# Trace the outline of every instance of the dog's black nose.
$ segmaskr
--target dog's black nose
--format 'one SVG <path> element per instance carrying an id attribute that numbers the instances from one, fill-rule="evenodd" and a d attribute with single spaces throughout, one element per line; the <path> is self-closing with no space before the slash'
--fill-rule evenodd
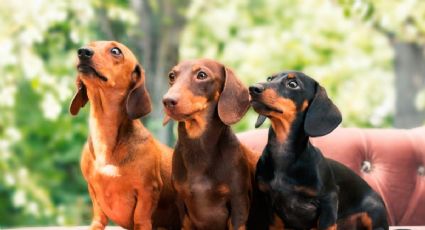
<path id="1" fill-rule="evenodd" d="M 78 56 L 80 60 L 87 60 L 91 58 L 93 56 L 94 52 L 91 48 L 85 47 L 81 47 L 83 48 L 78 49 Z"/>
<path id="2" fill-rule="evenodd" d="M 251 93 L 252 94 L 260 94 L 264 91 L 264 87 L 260 84 L 256 84 L 249 87 L 250 94 Z"/>
<path id="3" fill-rule="evenodd" d="M 163 102 L 163 104 L 165 107 L 171 109 L 169 108 L 174 108 L 177 104 L 177 100 L 174 98 L 168 97 L 164 97 Z"/>

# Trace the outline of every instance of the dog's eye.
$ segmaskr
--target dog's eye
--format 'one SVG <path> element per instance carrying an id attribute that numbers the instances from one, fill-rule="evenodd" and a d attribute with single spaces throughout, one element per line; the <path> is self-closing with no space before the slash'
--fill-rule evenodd
<path id="1" fill-rule="evenodd" d="M 118 56 L 122 54 L 121 50 L 119 48 L 115 47 L 110 50 L 111 54 L 116 55 L 114 56 Z"/>
<path id="2" fill-rule="evenodd" d="M 197 79 L 199 80 L 203 80 L 207 78 L 209 76 L 203 71 L 199 71 L 197 75 Z"/>
<path id="3" fill-rule="evenodd" d="M 290 88 L 295 89 L 299 88 L 299 85 L 297 81 L 293 80 L 294 81 L 289 81 L 287 82 L 287 86 Z"/>
<path id="4" fill-rule="evenodd" d="M 268 82 L 272 81 L 274 77 L 270 76 L 271 77 L 267 77 L 267 82 Z"/>
<path id="5" fill-rule="evenodd" d="M 170 72 L 168 75 L 170 85 L 171 84 L 175 81 L 175 73 L 174 72 Z"/>

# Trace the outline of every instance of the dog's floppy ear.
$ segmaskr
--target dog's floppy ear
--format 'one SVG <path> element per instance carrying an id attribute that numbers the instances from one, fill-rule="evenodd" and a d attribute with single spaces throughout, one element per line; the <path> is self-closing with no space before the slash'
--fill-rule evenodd
<path id="1" fill-rule="evenodd" d="M 324 88 L 317 84 L 314 98 L 308 108 L 305 119 L 304 128 L 307 135 L 313 137 L 322 136 L 327 134 L 334 130 L 342 121 L 342 116 L 339 110 L 336 106 L 328 97 Z"/>
<path id="2" fill-rule="evenodd" d="M 77 91 L 72 100 L 70 106 L 69 110 L 72 115 L 77 115 L 80 109 L 80 108 L 84 107 L 88 100 L 86 89 L 85 85 L 83 83 L 80 78 L 81 77 L 77 77 L 76 83 L 77 87 Z"/>
<path id="3" fill-rule="evenodd" d="M 231 125 L 239 121 L 247 111 L 250 105 L 249 100 L 249 96 L 248 89 L 237 79 L 232 70 L 231 70 L 223 66 L 224 70 L 225 78 L 224 86 L 219 99 L 218 104 L 218 114 L 223 123 L 227 125 Z"/>
<path id="4" fill-rule="evenodd" d="M 135 68 L 133 72 L 131 77 L 134 84 L 133 88 L 129 92 L 128 97 L 127 95 L 126 110 L 127 114 L 130 119 L 136 119 L 146 115 L 151 112 L 152 108 L 150 97 L 145 87 L 144 80 L 145 76 L 144 75 L 144 71 L 138 63 Z"/>

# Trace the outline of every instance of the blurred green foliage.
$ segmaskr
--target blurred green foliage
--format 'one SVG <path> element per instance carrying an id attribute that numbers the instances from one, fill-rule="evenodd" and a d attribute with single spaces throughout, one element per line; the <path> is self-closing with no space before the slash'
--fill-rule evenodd
<path id="1" fill-rule="evenodd" d="M 37 1 L 0 1 L 0 46 L 3 50 L 0 64 L 0 226 L 80 225 L 89 223 L 91 214 L 90 200 L 79 167 L 80 150 L 87 137 L 87 107 L 76 118 L 68 115 L 68 105 L 74 89 L 76 49 L 91 40 L 117 39 L 124 43 L 136 33 L 135 22 L 143 19 L 143 15 L 135 15 L 127 1 L 108 0 L 76 1 L 41 0 Z M 284 69 L 303 70 L 323 84 L 344 115 L 344 126 L 385 127 L 391 125 L 393 113 L 393 97 L 392 51 L 385 37 L 364 21 L 345 17 L 350 12 L 345 4 L 355 4 L 350 2 L 339 4 L 329 1 L 269 0 L 265 1 L 247 0 L 226 1 L 222 0 L 192 0 L 189 8 L 183 10 L 188 19 L 183 34 L 180 50 L 180 59 L 206 57 L 217 59 L 235 70 L 238 76 L 247 84 L 264 80 L 268 75 Z M 254 128 L 255 115 L 251 110 L 246 117 L 234 127 L 238 132 Z M 106 16 L 113 25 L 104 25 Z"/>
<path id="2" fill-rule="evenodd" d="M 217 0 L 206 3 L 202 1 L 194 1 L 188 12 L 189 18 L 181 48 L 181 58 L 209 57 L 218 59 L 235 69 L 237 74 L 247 83 L 257 82 L 278 71 L 287 69 L 302 70 L 319 81 L 324 86 L 343 114 L 343 124 L 347 126 L 376 127 L 390 126 L 392 122 L 393 98 L 392 50 L 386 37 L 367 24 L 345 17 L 343 7 L 330 1 L 298 1 L 294 0 L 278 1 L 221 1 Z M 238 130 L 253 129 L 256 115 L 252 111 L 236 126 Z"/>
<path id="3" fill-rule="evenodd" d="M 76 49 L 89 41 L 104 38 L 104 31 L 98 28 L 99 19 L 95 16 L 105 11 L 121 28 L 125 34 L 127 24 L 131 24 L 131 15 L 135 16 L 128 10 L 128 6 L 119 1 L 0 1 L 0 47 L 2 47 L 4 56 L 0 60 L 0 71 L 2 75 L 0 88 L 0 226 L 76 225 L 89 223 L 91 217 L 90 200 L 79 167 L 80 150 L 87 137 L 87 109 L 74 118 L 68 112 L 68 105 L 74 90 L 74 84 Z M 128 15 L 121 18 L 121 14 Z"/>
<path id="4" fill-rule="evenodd" d="M 425 37 L 425 2 L 416 0 L 397 1 L 395 0 L 337 0 L 338 4 L 342 7 L 346 16 L 360 20 L 371 26 L 375 29 L 388 34 L 400 40 L 407 42 L 411 42 L 423 44 Z"/>

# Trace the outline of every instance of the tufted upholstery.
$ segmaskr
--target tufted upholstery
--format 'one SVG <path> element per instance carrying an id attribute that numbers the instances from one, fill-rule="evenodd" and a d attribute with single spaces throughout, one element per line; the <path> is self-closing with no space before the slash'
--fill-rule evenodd
<path id="1" fill-rule="evenodd" d="M 372 186 L 374 190 L 381 194 L 387 206 L 389 220 L 391 225 L 405 226 L 410 225 L 425 225 L 425 126 L 409 130 L 395 129 L 370 129 L 348 128 L 338 128 L 330 134 L 322 137 L 312 139 L 312 143 L 321 149 L 325 156 L 336 160 L 346 165 L 352 169 Z M 238 134 L 242 143 L 254 150 L 261 152 L 267 141 L 267 129 L 261 129 Z"/>

